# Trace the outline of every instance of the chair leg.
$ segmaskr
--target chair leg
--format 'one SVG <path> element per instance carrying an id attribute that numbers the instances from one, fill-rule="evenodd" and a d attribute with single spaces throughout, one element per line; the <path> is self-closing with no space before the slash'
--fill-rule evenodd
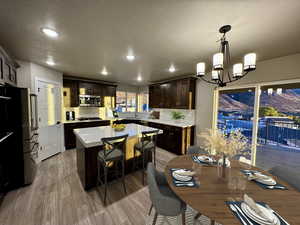
<path id="1" fill-rule="evenodd" d="M 194 220 L 197 220 L 202 214 L 198 212 L 198 213 L 195 215 Z"/>
<path id="2" fill-rule="evenodd" d="M 148 216 L 150 216 L 152 211 L 153 205 L 151 202 L 151 206 L 149 211 Z"/>
<path id="3" fill-rule="evenodd" d="M 144 186 L 144 180 L 145 166 L 145 153 L 146 152 L 142 151 L 142 157 L 143 161 L 142 170 L 142 183 Z"/>
<path id="4" fill-rule="evenodd" d="M 125 165 L 124 161 L 125 161 L 123 157 L 122 162 L 122 181 L 125 194 L 127 193 L 126 189 L 125 180 Z"/>
<path id="5" fill-rule="evenodd" d="M 133 163 L 132 170 L 134 172 L 136 168 L 136 151 L 134 147 Z"/>
<path id="6" fill-rule="evenodd" d="M 211 225 L 215 225 L 215 221 L 213 220 L 211 220 Z"/>
<path id="7" fill-rule="evenodd" d="M 108 169 L 105 164 L 104 168 L 105 182 L 105 186 L 104 201 L 104 205 L 106 205 L 107 190 L 107 177 Z"/>
<path id="8" fill-rule="evenodd" d="M 153 156 L 154 166 L 156 169 L 156 150 L 154 149 L 153 152 Z"/>
<path id="9" fill-rule="evenodd" d="M 182 225 L 185 225 L 186 224 L 185 211 L 182 213 Z"/>
<path id="10" fill-rule="evenodd" d="M 157 217 L 158 215 L 156 211 L 155 213 L 152 225 L 155 225 L 156 223 Z"/>

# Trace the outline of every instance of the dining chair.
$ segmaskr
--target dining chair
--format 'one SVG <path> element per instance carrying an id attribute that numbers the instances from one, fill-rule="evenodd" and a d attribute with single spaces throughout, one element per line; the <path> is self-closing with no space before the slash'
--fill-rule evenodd
<path id="1" fill-rule="evenodd" d="M 190 146 L 187 150 L 187 154 L 208 154 L 208 153 L 207 151 L 203 149 L 198 146 Z"/>
<path id="2" fill-rule="evenodd" d="M 154 130 L 152 131 L 146 131 L 142 132 L 142 136 L 140 142 L 134 145 L 134 153 L 133 170 L 135 170 L 139 163 L 138 159 L 140 158 L 136 157 L 138 153 L 142 156 L 142 159 L 140 163 L 142 164 L 142 182 L 144 186 L 144 180 L 146 165 L 148 161 L 148 157 L 150 152 L 152 153 L 152 162 L 154 162 L 154 166 L 156 167 L 156 147 L 157 137 L 159 130 Z"/>
<path id="3" fill-rule="evenodd" d="M 128 136 L 128 134 L 122 136 L 103 138 L 101 140 L 104 146 L 103 150 L 99 151 L 97 159 L 98 172 L 97 181 L 97 186 L 99 183 L 103 184 L 103 180 L 102 182 L 103 177 L 101 177 L 101 165 L 103 166 L 104 174 L 104 183 L 105 187 L 104 196 L 104 205 L 106 205 L 107 189 L 107 183 L 108 171 L 112 166 L 112 164 L 115 168 L 115 176 L 119 176 L 120 175 L 120 171 L 118 171 L 118 163 L 121 163 L 122 171 L 122 178 L 123 186 L 125 194 L 126 194 L 125 180 L 125 157 L 126 143 Z"/>
<path id="4" fill-rule="evenodd" d="M 272 168 L 268 171 L 273 175 L 276 176 L 285 181 L 295 188 L 299 191 L 300 191 L 300 173 L 297 171 L 285 166 L 276 166 Z"/>
<path id="5" fill-rule="evenodd" d="M 158 215 L 167 216 L 177 216 L 182 215 L 182 224 L 185 225 L 185 218 L 186 204 L 178 198 L 176 194 L 171 190 L 167 182 L 165 175 L 162 173 L 157 171 L 153 165 L 153 163 L 148 163 L 147 170 L 147 176 L 148 186 L 150 197 L 152 204 L 149 213 L 150 216 L 153 206 L 155 210 L 155 213 L 152 225 L 155 225 Z"/>

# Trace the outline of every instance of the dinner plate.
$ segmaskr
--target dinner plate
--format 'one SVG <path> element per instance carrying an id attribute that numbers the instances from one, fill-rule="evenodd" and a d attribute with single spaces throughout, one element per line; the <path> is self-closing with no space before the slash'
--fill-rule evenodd
<path id="1" fill-rule="evenodd" d="M 177 174 L 176 171 L 173 171 L 172 175 L 176 180 L 183 181 L 188 181 L 192 180 L 192 177 L 190 176 L 185 176 Z"/>
<path id="2" fill-rule="evenodd" d="M 202 156 L 198 156 L 198 160 L 201 162 L 208 163 L 212 163 L 213 161 L 214 160 L 210 157 L 203 155 Z"/>
<path id="3" fill-rule="evenodd" d="M 276 185 L 277 182 L 272 178 L 264 179 L 260 178 L 256 178 L 255 181 L 256 181 L 263 184 L 268 185 Z"/>
<path id="4" fill-rule="evenodd" d="M 242 211 L 250 218 L 257 223 L 263 225 L 280 225 L 280 221 L 277 216 L 273 214 L 271 210 L 264 207 L 258 204 L 257 205 L 259 208 L 272 222 L 269 222 L 262 217 L 257 214 L 254 210 L 245 203 L 242 203 L 241 206 Z"/>

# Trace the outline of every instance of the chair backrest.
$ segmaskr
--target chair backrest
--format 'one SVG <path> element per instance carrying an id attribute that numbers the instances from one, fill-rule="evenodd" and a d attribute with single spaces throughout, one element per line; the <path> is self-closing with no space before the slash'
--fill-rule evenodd
<path id="1" fill-rule="evenodd" d="M 203 149 L 198 146 L 190 146 L 187 150 L 187 154 L 208 154 L 208 153 L 207 151 Z"/>
<path id="2" fill-rule="evenodd" d="M 159 130 L 154 130 L 152 131 L 146 131 L 142 132 L 141 142 L 142 144 L 142 149 L 148 144 L 151 142 L 153 143 L 154 147 L 156 147 L 157 137 L 157 136 L 159 132 Z"/>
<path id="3" fill-rule="evenodd" d="M 116 149 L 123 150 L 121 151 L 125 152 L 127 137 L 128 139 L 128 134 L 125 135 L 113 137 L 103 138 L 101 140 L 103 144 L 104 144 L 106 148 L 104 148 L 104 156 L 105 158 L 110 154 Z"/>
<path id="4" fill-rule="evenodd" d="M 148 163 L 147 170 L 147 179 L 149 191 L 150 198 L 155 209 L 158 214 L 166 216 L 174 216 L 178 215 L 185 206 L 184 205 L 172 191 L 167 184 L 160 184 L 158 180 L 161 179 L 161 174 L 159 174 L 153 165 L 153 163 Z M 163 189 L 164 191 L 161 190 Z"/>
<path id="5" fill-rule="evenodd" d="M 281 166 L 274 166 L 269 172 L 275 176 L 276 176 L 285 181 L 295 188 L 299 191 L 300 191 L 300 173 L 297 171 L 287 167 Z"/>

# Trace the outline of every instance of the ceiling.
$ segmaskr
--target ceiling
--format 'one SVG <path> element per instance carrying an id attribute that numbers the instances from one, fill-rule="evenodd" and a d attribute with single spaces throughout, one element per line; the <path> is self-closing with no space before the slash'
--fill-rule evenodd
<path id="1" fill-rule="evenodd" d="M 15 58 L 32 62 L 49 67 L 46 63 L 47 59 L 52 58 L 57 64 L 51 67 L 70 75 L 136 85 L 143 85 L 149 82 L 170 78 L 175 76 L 195 74 L 195 64 L 200 61 L 211 62 L 211 55 L 217 51 L 219 43 L 216 42 L 220 36 L 218 32 L 219 27 L 225 24 L 232 24 L 232 30 L 227 36 L 230 42 L 233 62 L 238 62 L 245 53 L 256 52 L 258 61 L 300 52 L 300 12 L 300 0 L 294 0 L 178 0 L 32 0 L 2 0 L 0 6 L 0 43 Z M 60 33 L 58 38 L 52 39 L 43 35 L 40 30 L 42 26 L 53 28 Z M 132 62 L 126 61 L 126 55 L 132 50 L 137 59 Z M 103 76 L 100 72 L 105 65 L 110 75 Z M 168 70 L 172 63 L 177 70 L 172 74 Z M 138 73 L 142 76 L 143 82 L 137 82 Z"/>

